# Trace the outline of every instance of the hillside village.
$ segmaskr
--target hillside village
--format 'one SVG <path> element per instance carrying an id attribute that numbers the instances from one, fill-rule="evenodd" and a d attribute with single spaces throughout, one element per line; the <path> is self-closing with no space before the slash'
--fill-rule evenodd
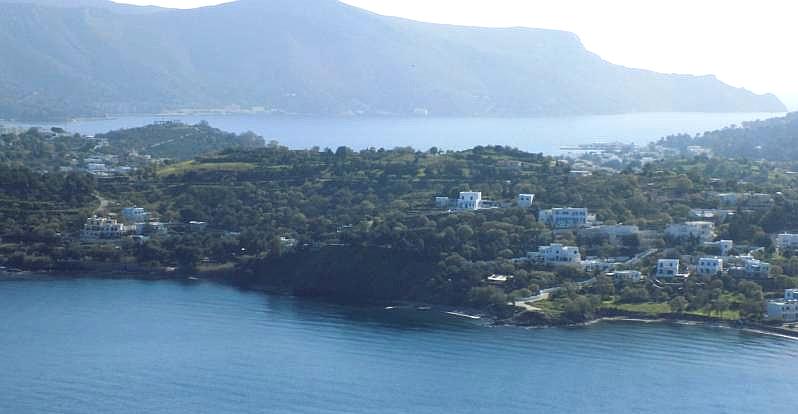
<path id="1" fill-rule="evenodd" d="M 271 283 L 304 292 L 383 300 L 399 299 L 464 306 L 504 314 L 512 308 L 527 320 L 580 322 L 595 316 L 615 313 L 759 319 L 787 327 L 796 322 L 798 267 L 798 224 L 789 207 L 797 201 L 791 164 L 719 159 L 703 148 L 690 147 L 687 154 L 656 145 L 645 147 L 599 144 L 559 159 L 500 147 L 480 147 L 463 152 L 370 149 L 357 152 L 344 148 L 293 152 L 276 144 L 233 149 L 176 159 L 159 157 L 150 152 L 161 128 L 188 143 L 196 133 L 215 149 L 226 135 L 205 125 L 165 124 L 116 133 L 120 137 L 137 136 L 143 147 L 109 151 L 116 137 L 81 137 L 61 131 L 6 131 L 0 142 L 17 153 L 17 163 L 42 168 L 20 138 L 40 140 L 55 163 L 32 179 L 88 174 L 92 182 L 86 202 L 27 198 L 28 211 L 15 208 L 24 200 L 11 202 L 0 248 L 1 271 L 20 269 L 53 271 L 103 269 L 127 271 L 234 274 L 238 284 Z M 37 214 L 36 203 L 64 204 L 59 217 Z M 354 258 L 346 264 L 325 261 L 345 250 Z M 373 262 L 365 252 L 392 252 L 381 265 Z M 37 241 L 45 239 L 63 247 L 44 249 Z M 402 280 L 403 291 L 391 291 L 392 279 Z M 328 277 L 322 280 L 310 276 L 307 268 Z M 393 259 L 410 258 L 388 270 Z"/>

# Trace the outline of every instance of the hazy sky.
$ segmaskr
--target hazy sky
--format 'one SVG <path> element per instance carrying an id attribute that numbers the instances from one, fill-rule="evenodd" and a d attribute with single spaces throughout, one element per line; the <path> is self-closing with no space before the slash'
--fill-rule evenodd
<path id="1" fill-rule="evenodd" d="M 798 110 L 798 54 L 793 40 L 798 39 L 798 1 L 792 0 L 498 0 L 346 0 L 344 2 L 384 14 L 441 23 L 489 26 L 524 26 L 568 30 L 578 34 L 587 48 L 614 63 L 669 73 L 714 74 L 727 83 L 761 93 L 774 92 L 793 108 Z M 128 3 L 187 8 L 222 3 L 224 0 L 123 0 Z"/>

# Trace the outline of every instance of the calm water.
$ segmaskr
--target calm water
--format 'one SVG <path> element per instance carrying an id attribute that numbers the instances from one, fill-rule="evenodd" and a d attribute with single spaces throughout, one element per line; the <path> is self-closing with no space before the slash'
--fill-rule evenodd
<path id="1" fill-rule="evenodd" d="M 207 120 L 213 126 L 231 132 L 253 131 L 269 140 L 276 140 L 292 148 L 329 147 L 334 149 L 343 145 L 353 148 L 412 146 L 424 150 L 434 146 L 444 149 L 462 150 L 479 145 L 497 144 L 513 146 L 531 152 L 558 153 L 561 146 L 593 143 L 599 141 L 615 141 L 644 144 L 668 135 L 683 132 L 693 134 L 721 128 L 746 121 L 776 117 L 784 114 L 756 113 L 710 114 L 706 113 L 645 113 L 622 115 L 547 118 L 314 118 L 294 117 L 290 118 L 248 115 L 164 117 L 128 117 L 100 120 L 86 120 L 60 125 L 68 130 L 85 134 L 96 134 L 116 129 L 140 126 L 157 121 L 176 119 L 191 123 Z"/>
<path id="2" fill-rule="evenodd" d="M 747 334 L 728 329 L 611 323 L 586 328 L 533 330 L 483 327 L 466 322 L 436 318 L 432 313 L 351 308 L 305 300 L 244 292 L 212 284 L 186 284 L 160 282 L 79 280 L 75 281 L 0 282 L 0 413 L 531 413 L 746 413 L 793 412 L 798 405 L 798 341 Z"/>

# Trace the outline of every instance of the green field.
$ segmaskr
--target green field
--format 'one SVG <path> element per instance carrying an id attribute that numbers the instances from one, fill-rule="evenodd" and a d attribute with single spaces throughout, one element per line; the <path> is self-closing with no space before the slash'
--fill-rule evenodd
<path id="1" fill-rule="evenodd" d="M 237 162 L 204 163 L 192 161 L 187 161 L 164 167 L 158 171 L 158 176 L 166 176 L 184 174 L 191 171 L 200 171 L 204 172 L 211 171 L 223 171 L 227 172 L 240 171 L 248 171 L 256 168 L 255 164 L 249 163 Z"/>

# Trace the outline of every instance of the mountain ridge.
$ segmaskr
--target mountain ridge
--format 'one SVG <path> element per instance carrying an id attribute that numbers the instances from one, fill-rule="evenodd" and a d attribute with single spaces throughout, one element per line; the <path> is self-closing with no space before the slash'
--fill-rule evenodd
<path id="1" fill-rule="evenodd" d="M 433 24 L 380 15 L 332 0 L 316 0 L 300 3 L 283 0 L 248 0 L 188 10 L 145 8 L 147 12 L 100 0 L 83 0 L 75 7 L 53 7 L 50 0 L 0 0 L 0 56 L 7 57 L 0 64 L 0 118 L 46 118 L 158 112 L 186 108 L 260 107 L 270 112 L 313 115 L 392 115 L 427 114 L 442 116 L 524 116 L 601 114 L 631 112 L 782 112 L 786 107 L 773 95 L 759 95 L 726 85 L 715 78 L 663 74 L 611 64 L 585 48 L 578 36 L 570 32 L 528 28 L 487 28 Z"/>

